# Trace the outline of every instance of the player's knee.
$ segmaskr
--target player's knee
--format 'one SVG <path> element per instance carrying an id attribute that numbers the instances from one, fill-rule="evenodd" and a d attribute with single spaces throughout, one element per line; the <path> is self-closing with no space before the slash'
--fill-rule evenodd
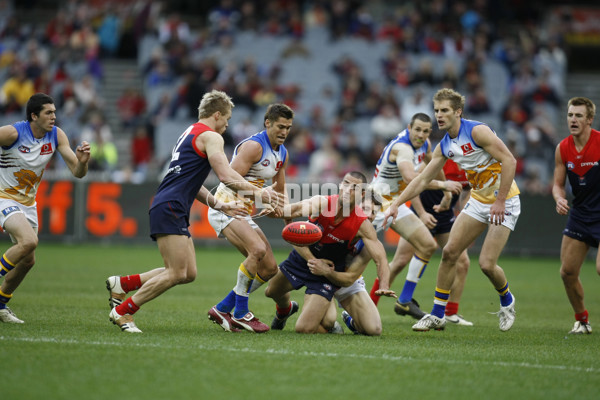
<path id="1" fill-rule="evenodd" d="M 445 246 L 442 251 L 442 260 L 453 264 L 457 262 L 460 253 L 454 249 L 447 246 Z"/>
<path id="2" fill-rule="evenodd" d="M 381 324 L 377 324 L 379 325 L 370 326 L 365 329 L 363 333 L 366 335 L 371 336 L 381 336 L 382 332 L 382 328 Z"/>
<path id="3" fill-rule="evenodd" d="M 267 250 L 266 246 L 262 241 L 254 244 L 248 249 L 248 256 L 260 261 L 261 260 L 265 257 Z"/>
<path id="4" fill-rule="evenodd" d="M 562 266 L 560 270 L 560 275 L 562 279 L 565 283 L 570 281 L 578 278 L 578 274 L 573 270 Z"/>
<path id="5" fill-rule="evenodd" d="M 31 237 L 21 240 L 18 244 L 19 248 L 20 246 L 22 250 L 25 254 L 28 254 L 34 252 L 37 247 L 39 241 L 37 237 L 38 236 L 31 236 Z"/>
<path id="6" fill-rule="evenodd" d="M 296 324 L 295 329 L 296 333 L 307 334 L 312 334 L 317 333 L 317 327 L 312 327 L 307 325 L 301 324 Z"/>

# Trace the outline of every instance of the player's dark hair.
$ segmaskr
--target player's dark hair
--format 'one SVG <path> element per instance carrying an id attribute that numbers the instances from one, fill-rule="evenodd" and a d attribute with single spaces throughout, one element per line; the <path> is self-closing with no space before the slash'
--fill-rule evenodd
<path id="1" fill-rule="evenodd" d="M 358 171 L 351 171 L 347 173 L 347 174 L 353 177 L 361 180 L 361 183 L 367 183 L 367 179 L 365 175 L 362 172 Z"/>
<path id="2" fill-rule="evenodd" d="M 415 113 L 411 119 L 410 124 L 412 127 L 416 119 L 426 123 L 432 123 L 432 120 L 430 116 L 424 113 L 416 113 L 416 115 Z"/>
<path id="3" fill-rule="evenodd" d="M 288 106 L 284 104 L 279 103 L 275 103 L 268 106 L 264 116 L 264 123 L 268 120 L 274 122 L 280 118 L 289 119 L 294 119 L 294 111 Z"/>
<path id="4" fill-rule="evenodd" d="M 54 104 L 54 101 L 52 97 L 46 94 L 42 93 L 37 93 L 32 95 L 28 101 L 26 105 L 26 115 L 27 121 L 31 122 L 33 121 L 32 114 L 39 116 L 39 115 L 43 108 L 44 104 Z"/>

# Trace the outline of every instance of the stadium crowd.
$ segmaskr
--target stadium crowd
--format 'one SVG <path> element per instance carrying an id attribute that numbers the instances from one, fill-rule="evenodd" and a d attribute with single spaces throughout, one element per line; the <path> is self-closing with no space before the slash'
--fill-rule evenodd
<path id="1" fill-rule="evenodd" d="M 145 0 L 97 1 L 64 0 L 44 26 L 22 23 L 12 1 L 0 0 L 0 109 L 3 119 L 16 120 L 15 114 L 23 114 L 24 102 L 35 92 L 46 92 L 56 100 L 58 124 L 71 134 L 71 143 L 87 140 L 92 144 L 90 170 L 118 172 L 130 168 L 144 174 L 148 165 L 162 165 L 165 161 L 153 145 L 164 121 L 180 121 L 183 125 L 196 118 L 200 95 L 214 88 L 230 93 L 236 105 L 226 138 L 228 153 L 243 138 L 262 129 L 264 106 L 279 101 L 291 107 L 298 115 L 287 144 L 290 154 L 289 180 L 336 181 L 349 170 L 372 171 L 384 145 L 407 125 L 409 117 L 420 111 L 432 114 L 431 95 L 441 87 L 455 88 L 467 96 L 466 115 L 488 123 L 506 143 L 518 161 L 516 180 L 524 191 L 549 194 L 555 144 L 565 135 L 558 131 L 557 115 L 564 106 L 566 63 L 563 36 L 568 29 L 569 19 L 556 13 L 543 13 L 532 5 L 518 5 L 488 0 L 389 3 L 381 0 L 364 1 L 280 0 L 218 0 L 201 15 L 184 17 L 164 3 Z M 100 89 L 104 84 L 103 61 L 112 58 L 137 58 L 144 84 L 142 89 L 124 87 L 118 102 L 120 126 L 108 125 Z M 132 166 L 118 161 L 114 135 L 131 137 Z M 65 169 L 60 160 L 49 168 Z M 439 132 L 434 130 L 432 141 L 440 140 Z"/>

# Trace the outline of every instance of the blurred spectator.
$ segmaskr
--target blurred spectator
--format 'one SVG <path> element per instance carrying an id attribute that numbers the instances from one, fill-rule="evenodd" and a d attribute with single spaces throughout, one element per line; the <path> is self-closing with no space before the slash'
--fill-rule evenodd
<path id="1" fill-rule="evenodd" d="M 2 87 L 2 98 L 0 98 L 0 105 L 3 109 L 5 113 L 16 112 L 20 112 L 25 106 L 30 97 L 35 94 L 35 90 L 33 81 L 27 77 L 22 65 L 14 65 L 12 69 L 13 75 L 8 79 L 4 83 Z"/>
<path id="2" fill-rule="evenodd" d="M 312 182 L 335 182 L 339 179 L 339 175 L 341 159 L 339 152 L 334 147 L 331 138 L 326 137 L 321 144 L 321 147 L 312 153 L 309 160 L 309 176 L 308 180 Z"/>
<path id="3" fill-rule="evenodd" d="M 424 113 L 433 117 L 432 112 L 433 105 L 431 99 L 425 97 L 425 90 L 422 86 L 418 86 L 413 89 L 411 94 L 407 96 L 401 105 L 401 114 L 400 114 L 403 126 L 407 126 L 410 122 L 415 114 L 420 113 Z"/>
<path id="4" fill-rule="evenodd" d="M 117 53 L 120 44 L 121 26 L 121 19 L 110 8 L 110 6 L 107 6 L 102 22 L 98 29 L 99 44 L 103 53 L 109 56 L 113 56 Z"/>
<path id="5" fill-rule="evenodd" d="M 373 135 L 384 140 L 389 140 L 394 137 L 404 129 L 404 125 L 401 120 L 394 107 L 388 104 L 384 104 L 381 108 L 380 113 L 373 118 L 370 125 Z"/>
<path id="6" fill-rule="evenodd" d="M 489 113 L 491 110 L 485 91 L 482 87 L 477 87 L 474 92 L 468 94 L 467 97 L 466 112 L 471 116 L 476 116 L 482 114 Z"/>
<path id="7" fill-rule="evenodd" d="M 132 164 L 133 172 L 140 175 L 138 179 L 142 181 L 145 179 L 147 173 L 148 165 L 151 161 L 153 157 L 153 145 L 147 129 L 144 125 L 140 125 L 135 129 L 135 133 L 131 143 Z"/>
<path id="8" fill-rule="evenodd" d="M 119 114 L 121 125 L 125 128 L 130 128 L 140 123 L 140 119 L 146 110 L 146 102 L 140 91 L 131 87 L 127 87 L 123 92 L 117 101 L 117 109 Z"/>
<path id="9" fill-rule="evenodd" d="M 90 143 L 100 138 L 102 143 L 108 143 L 112 142 L 113 138 L 112 131 L 110 127 L 105 121 L 103 115 L 95 111 L 90 114 L 88 120 L 81 132 L 81 136 L 79 141 L 87 141 Z"/>
<path id="10" fill-rule="evenodd" d="M 96 83 L 91 75 L 85 75 L 83 78 L 75 82 L 73 86 L 74 93 L 78 103 L 87 108 L 90 108 L 101 105 L 103 103 L 96 89 Z"/>

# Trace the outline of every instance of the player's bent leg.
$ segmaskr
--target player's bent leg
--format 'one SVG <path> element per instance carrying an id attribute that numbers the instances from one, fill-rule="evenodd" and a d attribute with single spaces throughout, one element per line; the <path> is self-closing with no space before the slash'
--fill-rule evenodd
<path id="1" fill-rule="evenodd" d="M 193 242 L 191 238 L 183 235 L 164 235 L 157 238 L 158 247 L 165 263 L 165 269 L 147 281 L 132 297 L 136 305 L 140 307 L 147 302 L 155 298 L 174 286 L 181 284 L 192 282 L 195 278 L 197 273 L 196 264 L 196 257 Z"/>
<path id="2" fill-rule="evenodd" d="M 357 331 L 365 335 L 374 336 L 380 336 L 382 332 L 382 325 L 380 315 L 377 309 L 370 299 L 369 295 L 365 292 L 358 292 L 343 300 L 340 303 L 352 318 Z"/>
<path id="3" fill-rule="evenodd" d="M 315 294 L 306 294 L 304 298 L 304 305 L 296 323 L 295 330 L 298 333 L 327 333 L 320 324 L 323 319 L 330 306 L 330 300 L 322 296 Z"/>

